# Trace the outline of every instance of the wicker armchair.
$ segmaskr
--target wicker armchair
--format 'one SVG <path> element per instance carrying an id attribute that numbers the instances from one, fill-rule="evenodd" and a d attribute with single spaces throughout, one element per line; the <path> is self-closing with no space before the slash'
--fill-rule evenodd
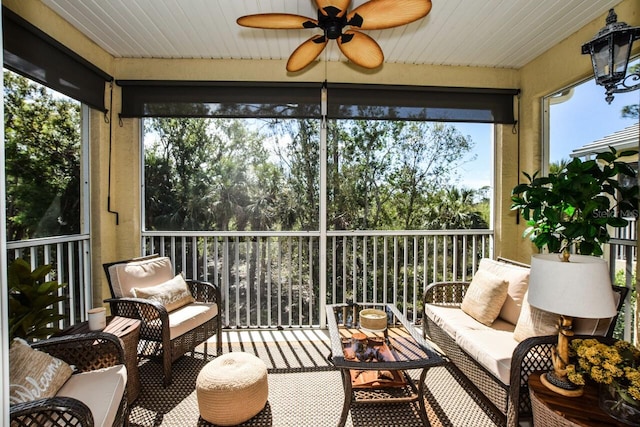
<path id="1" fill-rule="evenodd" d="M 216 350 L 218 355 L 222 353 L 220 304 L 221 296 L 219 287 L 207 282 L 192 280 L 186 280 L 190 292 L 195 302 L 171 311 L 158 301 L 133 296 L 131 290 L 133 286 L 149 287 L 161 284 L 174 277 L 173 267 L 169 258 L 152 255 L 143 257 L 103 264 L 111 292 L 112 298 L 104 301 L 109 303 L 113 315 L 141 320 L 139 355 L 143 357 L 161 359 L 164 373 L 164 387 L 172 383 L 171 364 L 185 353 L 194 350 L 197 345 L 204 342 L 205 355 L 207 352 L 207 339 L 216 334 Z M 197 310 L 185 315 L 184 310 Z"/>
<path id="2" fill-rule="evenodd" d="M 124 351 L 118 338 L 111 334 L 100 332 L 94 332 L 86 334 L 71 335 L 47 339 L 31 344 L 31 347 L 47 353 L 75 367 L 74 375 L 80 373 L 125 364 Z M 10 408 L 10 421 L 12 427 L 43 425 L 90 427 L 94 425 L 94 419 L 90 408 L 84 403 L 79 400 L 69 397 L 55 396 L 28 402 L 12 404 Z M 128 425 L 128 410 L 126 387 L 118 408 L 114 426 Z"/>

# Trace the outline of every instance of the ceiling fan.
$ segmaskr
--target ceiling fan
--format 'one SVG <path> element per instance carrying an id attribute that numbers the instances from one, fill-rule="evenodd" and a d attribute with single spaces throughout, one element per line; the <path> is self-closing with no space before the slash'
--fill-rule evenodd
<path id="1" fill-rule="evenodd" d="M 245 27 L 269 29 L 291 29 L 320 28 L 324 34 L 314 35 L 295 49 L 288 60 L 286 68 L 289 72 L 300 71 L 316 59 L 330 40 L 336 40 L 341 51 L 350 61 L 364 68 L 376 68 L 383 63 L 384 55 L 378 43 L 371 37 L 357 30 L 376 30 L 390 28 L 407 24 L 426 16 L 432 8 L 431 0 L 371 0 L 346 13 L 352 0 L 314 0 L 318 7 L 317 20 L 299 15 L 283 13 L 267 13 L 243 16 L 237 19 L 238 24 Z"/>

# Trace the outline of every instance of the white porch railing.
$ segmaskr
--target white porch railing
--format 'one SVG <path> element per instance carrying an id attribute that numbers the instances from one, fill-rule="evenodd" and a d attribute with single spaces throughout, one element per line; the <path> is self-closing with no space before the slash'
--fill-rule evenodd
<path id="1" fill-rule="evenodd" d="M 415 322 L 420 316 L 422 294 L 426 285 L 437 280 L 467 280 L 474 274 L 479 258 L 493 256 L 493 232 L 489 230 L 463 230 L 421 231 L 345 231 L 327 233 L 327 260 L 319 260 L 320 232 L 143 232 L 143 247 L 146 254 L 157 253 L 171 257 L 177 272 L 184 272 L 187 277 L 193 277 L 219 284 L 222 288 L 224 325 L 230 327 L 280 327 L 317 326 L 321 324 L 322 304 L 349 301 L 387 303 L 393 303 Z M 320 296 L 320 268 L 326 269 L 326 295 Z"/>
<path id="2" fill-rule="evenodd" d="M 7 242 L 7 264 L 20 257 L 30 263 L 32 270 L 41 265 L 53 264 L 52 274 L 46 279 L 69 285 L 60 290 L 61 294 L 65 295 L 69 298 L 59 305 L 59 311 L 65 315 L 65 320 L 61 321 L 60 327 L 65 327 L 86 319 L 86 314 L 92 303 L 91 286 L 90 241 L 89 235 L 74 235 Z"/>
<path id="3" fill-rule="evenodd" d="M 248 328 L 315 327 L 321 324 L 321 303 L 329 304 L 348 301 L 386 303 L 393 303 L 415 323 L 421 317 L 421 299 L 424 288 L 431 282 L 443 280 L 471 280 L 480 258 L 493 256 L 493 232 L 489 230 L 445 230 L 441 231 L 377 231 L 327 232 L 326 261 L 319 260 L 319 232 L 144 232 L 142 238 L 144 254 L 158 253 L 171 257 L 177 272 L 184 272 L 186 276 L 214 282 L 222 288 L 224 325 L 228 327 Z M 87 308 L 91 307 L 90 272 L 90 242 L 87 234 L 7 243 L 8 262 L 18 257 L 26 258 L 32 266 L 53 263 L 55 271 L 54 279 L 70 285 L 63 291 L 70 297 L 60 308 L 66 317 L 63 326 L 85 320 Z M 632 290 L 634 286 L 636 240 L 613 239 L 609 251 L 613 279 L 618 271 L 623 271 L 623 284 Z M 634 330 L 635 305 L 628 298 L 624 311 L 624 339 L 635 340 L 637 335 Z M 326 271 L 326 294 L 321 299 L 319 281 L 321 267 Z"/>

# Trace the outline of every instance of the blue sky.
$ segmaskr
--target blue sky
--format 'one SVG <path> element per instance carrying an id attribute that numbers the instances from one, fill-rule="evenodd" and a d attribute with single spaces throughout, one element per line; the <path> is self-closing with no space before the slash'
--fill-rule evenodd
<path id="1" fill-rule="evenodd" d="M 622 106 L 640 103 L 640 90 L 615 95 L 613 102 L 609 105 L 605 100 L 604 88 L 598 85 L 591 79 L 575 87 L 574 95 L 568 101 L 551 106 L 550 123 L 551 161 L 569 158 L 569 154 L 574 149 L 604 137 L 636 123 L 637 119 L 621 118 Z M 492 132 L 492 126 L 487 124 L 458 123 L 454 125 L 465 135 L 470 135 L 475 144 L 474 153 L 477 157 L 476 161 L 464 164 L 460 185 L 470 188 L 479 188 L 485 185 L 489 185 L 493 168 L 491 162 Z"/>

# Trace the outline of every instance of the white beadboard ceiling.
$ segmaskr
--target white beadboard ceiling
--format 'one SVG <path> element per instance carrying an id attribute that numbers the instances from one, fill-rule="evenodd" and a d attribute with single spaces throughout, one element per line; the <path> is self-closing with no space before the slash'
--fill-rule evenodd
<path id="1" fill-rule="evenodd" d="M 245 28 L 236 25 L 236 19 L 242 15 L 262 13 L 290 13 L 316 18 L 316 3 L 310 0 L 41 0 L 49 7 L 116 58 L 194 58 L 217 59 L 287 59 L 296 47 L 320 30 L 269 30 Z M 401 27 L 366 32 L 378 42 L 384 52 L 386 63 L 394 63 L 519 68 L 618 4 L 620 0 L 433 0 L 432 10 L 425 18 Z M 332 40 L 318 59 L 330 61 L 347 61 Z M 366 1 L 353 0 L 349 11 Z"/>

